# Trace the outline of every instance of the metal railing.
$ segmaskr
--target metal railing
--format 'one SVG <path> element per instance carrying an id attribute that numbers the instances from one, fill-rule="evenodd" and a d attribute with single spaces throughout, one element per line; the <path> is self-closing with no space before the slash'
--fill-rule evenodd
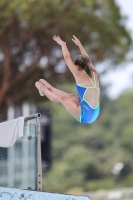
<path id="1" fill-rule="evenodd" d="M 17 140 L 13 146 L 8 148 L 0 148 L 0 186 L 5 187 L 12 187 L 26 189 L 33 190 L 42 191 L 42 168 L 41 153 L 41 149 L 40 128 L 40 124 L 39 119 L 41 116 L 41 114 L 37 113 L 36 114 L 25 117 L 23 137 L 18 139 Z"/>

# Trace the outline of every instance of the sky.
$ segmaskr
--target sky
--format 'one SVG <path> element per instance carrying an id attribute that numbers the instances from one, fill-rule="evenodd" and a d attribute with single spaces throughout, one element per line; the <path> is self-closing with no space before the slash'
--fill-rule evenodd
<path id="1" fill-rule="evenodd" d="M 111 85 L 108 90 L 108 96 L 113 99 L 115 99 L 123 92 L 128 89 L 133 88 L 133 62 L 131 63 L 125 63 L 120 70 L 120 68 L 118 68 L 118 69 L 114 71 L 115 70 L 110 70 L 104 77 L 103 75 L 101 82 L 105 84 L 110 83 Z M 116 3 L 120 6 L 120 10 L 122 14 L 122 15 L 126 15 L 128 18 L 126 22 L 126 27 L 130 30 L 132 31 L 132 39 L 133 37 L 133 0 L 116 0 Z M 122 64 L 121 62 L 120 66 Z"/>

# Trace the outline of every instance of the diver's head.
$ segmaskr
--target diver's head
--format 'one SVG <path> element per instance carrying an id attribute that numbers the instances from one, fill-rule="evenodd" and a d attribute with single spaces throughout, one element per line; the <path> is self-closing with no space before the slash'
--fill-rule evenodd
<path id="1" fill-rule="evenodd" d="M 91 62 L 88 56 L 84 55 L 80 55 L 74 60 L 74 64 L 78 66 L 79 66 L 80 69 L 85 70 L 86 73 L 91 77 L 92 77 L 91 70 L 90 71 L 90 66 Z"/>

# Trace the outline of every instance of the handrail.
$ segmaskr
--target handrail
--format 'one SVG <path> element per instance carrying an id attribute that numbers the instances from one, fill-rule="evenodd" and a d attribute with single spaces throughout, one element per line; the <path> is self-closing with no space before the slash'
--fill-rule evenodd
<path id="1" fill-rule="evenodd" d="M 30 120 L 35 119 L 37 124 L 36 130 L 37 132 L 36 136 L 37 138 L 37 153 L 36 151 L 37 155 L 37 178 L 36 182 L 37 186 L 37 191 L 42 191 L 42 167 L 41 152 L 41 143 L 40 128 L 40 124 L 39 119 L 41 116 L 41 114 L 39 113 L 35 113 L 37 114 L 30 115 L 26 117 L 25 117 L 24 121 L 26 122 Z"/>
<path id="2" fill-rule="evenodd" d="M 36 136 L 37 138 L 37 153 L 36 151 L 37 155 L 37 164 L 36 162 L 37 166 L 37 178 L 36 182 L 37 186 L 37 191 L 42 191 L 42 167 L 41 152 L 41 142 L 40 129 L 40 125 L 39 118 L 41 118 L 41 114 L 39 113 L 35 113 L 37 114 L 30 115 L 26 117 L 25 117 L 24 121 L 26 122 L 30 120 L 35 119 L 37 124 L 36 130 L 37 132 Z"/>
<path id="3" fill-rule="evenodd" d="M 41 114 L 39 113 L 35 113 L 37 114 L 30 115 L 26 117 L 25 117 L 24 121 L 33 120 L 31 119 L 36 119 L 37 127 L 36 126 L 37 135 L 36 133 L 37 141 L 37 153 L 36 151 L 37 155 L 37 164 L 36 162 L 37 166 L 37 181 L 36 179 L 37 187 L 37 191 L 42 191 L 42 167 L 41 152 L 41 143 L 40 128 L 40 124 L 39 119 L 41 116 Z"/>
<path id="4" fill-rule="evenodd" d="M 27 121 L 33 119 L 42 117 L 41 116 L 41 114 L 39 113 L 35 113 L 37 114 L 30 115 L 26 117 L 25 117 L 24 121 Z"/>
<path id="5" fill-rule="evenodd" d="M 18 152 L 22 152 L 22 160 L 23 158 L 29 160 L 23 165 L 29 167 L 26 167 L 27 170 L 25 174 L 29 174 L 28 170 L 31 166 L 27 163 L 33 162 L 35 165 L 35 170 L 34 168 L 35 175 L 33 180 L 34 182 L 30 184 L 29 179 L 26 184 L 25 180 L 27 180 L 22 178 L 22 180 L 20 184 L 23 189 L 27 189 L 32 190 L 36 188 L 37 191 L 42 191 L 42 168 L 41 149 L 41 139 L 40 126 L 40 122 L 39 118 L 41 117 L 41 113 L 35 113 L 35 114 L 27 116 L 24 117 L 24 121 L 25 121 L 23 129 L 23 136 L 25 137 L 21 137 L 15 147 L 14 148 L 15 143 L 8 151 L 5 147 L 4 153 L 3 155 L 3 150 L 0 149 L 0 158 L 2 154 L 3 158 L 5 156 L 3 163 L 3 165 L 1 161 L 1 166 L 3 167 L 7 166 L 7 171 L 9 171 L 12 173 L 4 173 L 2 172 L 4 175 L 2 180 L 0 175 L 0 187 L 3 183 L 3 186 L 16 187 L 15 184 L 19 186 L 19 183 L 15 183 L 18 177 L 17 176 L 23 168 L 16 172 L 16 167 L 15 163 L 19 163 L 19 157 L 15 156 L 14 154 L 16 151 L 16 146 L 17 148 Z M 27 151 L 27 150 L 31 151 L 33 147 L 34 149 L 33 153 L 31 156 Z M 18 160 L 16 161 L 18 162 L 14 162 L 14 159 Z M 2 167 L 0 170 L 0 174 L 1 174 L 1 169 L 3 169 Z M 18 149 L 18 146 L 22 147 Z M 10 177 L 7 175 L 11 175 Z M 32 142 L 29 141 L 32 140 Z M 15 170 L 12 169 L 15 168 Z M 33 119 L 34 121 L 31 120 Z M 19 144 L 22 143 L 21 145 Z M 30 160 L 29 158 L 30 155 Z M 10 163 L 10 168 L 9 166 Z"/>
<path id="6" fill-rule="evenodd" d="M 42 166 L 41 151 L 41 142 L 40 127 L 40 123 L 38 118 L 36 118 L 37 124 L 37 191 L 42 191 Z"/>

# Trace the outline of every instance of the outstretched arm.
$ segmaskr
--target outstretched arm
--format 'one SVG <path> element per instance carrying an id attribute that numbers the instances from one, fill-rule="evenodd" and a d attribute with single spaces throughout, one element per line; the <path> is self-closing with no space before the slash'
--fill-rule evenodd
<path id="1" fill-rule="evenodd" d="M 59 36 L 53 36 L 53 38 L 60 46 L 61 44 L 64 59 L 65 59 L 67 65 L 70 70 L 73 74 L 78 71 L 72 60 L 70 56 L 70 54 L 67 47 L 66 42 L 65 42 L 62 40 L 61 39 Z"/>
<path id="2" fill-rule="evenodd" d="M 73 35 L 72 41 L 78 46 L 82 55 L 85 55 L 89 57 L 88 53 L 86 51 L 82 45 L 79 39 L 77 38 Z"/>
<path id="3" fill-rule="evenodd" d="M 82 45 L 79 39 L 77 38 L 73 35 L 72 41 L 78 46 L 82 55 L 85 55 L 89 57 L 89 60 L 90 58 L 88 54 Z M 96 73 L 97 73 L 97 72 L 94 67 L 91 61 L 90 59 L 90 68 L 90 69 Z"/>

